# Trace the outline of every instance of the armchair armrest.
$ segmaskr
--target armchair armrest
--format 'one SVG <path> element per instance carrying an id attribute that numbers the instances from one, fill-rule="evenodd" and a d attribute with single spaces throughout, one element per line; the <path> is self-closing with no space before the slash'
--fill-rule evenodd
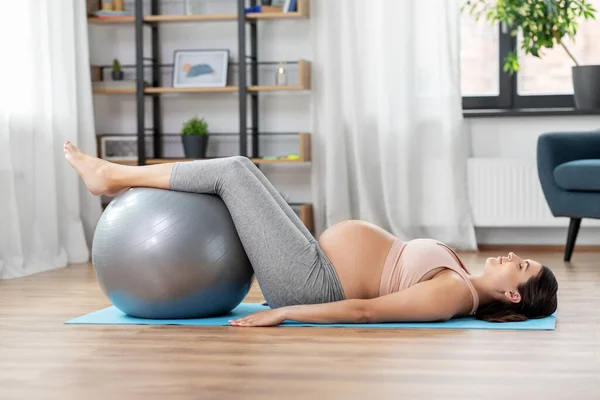
<path id="1" fill-rule="evenodd" d="M 566 162 L 582 159 L 600 159 L 600 131 L 588 131 L 586 132 L 566 132 L 546 133 L 539 136 L 537 149 L 538 163 L 541 160 L 544 167 L 550 167 L 553 171 L 556 166 Z"/>
<path id="2" fill-rule="evenodd" d="M 564 190 L 556 184 L 553 173 L 556 166 L 566 162 L 582 159 L 600 159 L 600 131 L 589 131 L 585 132 L 560 132 L 546 133 L 539 136 L 537 144 L 537 162 L 539 179 L 546 199 L 554 215 L 558 215 L 555 211 L 555 206 Z"/>

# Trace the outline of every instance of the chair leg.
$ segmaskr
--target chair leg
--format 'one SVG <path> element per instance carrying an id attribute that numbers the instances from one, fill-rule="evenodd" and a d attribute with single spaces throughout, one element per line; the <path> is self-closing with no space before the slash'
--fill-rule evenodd
<path id="1" fill-rule="evenodd" d="M 579 230 L 581 222 L 581 218 L 571 218 L 568 231 L 568 235 L 567 240 L 564 257 L 564 261 L 570 261 Z"/>

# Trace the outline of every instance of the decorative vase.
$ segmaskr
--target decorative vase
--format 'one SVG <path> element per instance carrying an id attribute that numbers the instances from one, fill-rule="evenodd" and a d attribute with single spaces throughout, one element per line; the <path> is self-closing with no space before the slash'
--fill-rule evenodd
<path id="1" fill-rule="evenodd" d="M 182 139 L 184 150 L 185 158 L 192 159 L 199 159 L 206 158 L 206 151 L 208 143 L 208 135 L 182 135 Z"/>
<path id="2" fill-rule="evenodd" d="M 123 80 L 124 76 L 124 75 L 123 71 L 112 71 L 112 79 L 115 81 L 119 81 Z"/>
<path id="3" fill-rule="evenodd" d="M 280 86 L 284 86 L 287 85 L 287 72 L 285 68 L 283 63 L 280 63 L 277 69 L 276 78 L 276 84 Z"/>
<path id="4" fill-rule="evenodd" d="M 192 7 L 191 0 L 184 0 L 184 15 L 193 15 L 194 13 Z"/>
<path id="5" fill-rule="evenodd" d="M 112 1 L 113 0 L 102 0 L 101 7 L 102 10 L 106 11 L 110 11 L 114 10 L 114 5 Z"/>
<path id="6" fill-rule="evenodd" d="M 588 110 L 596 109 L 600 109 L 600 65 L 588 65 L 586 66 L 578 66 L 572 67 L 572 77 L 573 81 L 574 97 L 576 108 Z"/>

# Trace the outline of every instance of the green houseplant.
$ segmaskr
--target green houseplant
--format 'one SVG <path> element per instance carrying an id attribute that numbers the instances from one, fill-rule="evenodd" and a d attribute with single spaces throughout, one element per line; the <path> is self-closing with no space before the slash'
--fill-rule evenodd
<path id="1" fill-rule="evenodd" d="M 208 141 L 208 125 L 204 118 L 200 119 L 196 117 L 185 122 L 182 127 L 181 132 L 185 156 L 187 158 L 205 158 Z"/>
<path id="2" fill-rule="evenodd" d="M 122 70 L 121 65 L 117 58 L 113 60 L 112 69 L 112 79 L 115 81 L 119 81 L 123 80 L 124 76 L 124 74 Z"/>
<path id="3" fill-rule="evenodd" d="M 520 33 L 522 37 L 520 48 L 524 54 L 542 58 L 544 49 L 550 49 L 556 46 L 561 46 L 573 61 L 572 75 L 573 81 L 575 102 L 578 108 L 600 108 L 600 65 L 581 66 L 572 53 L 565 44 L 565 39 L 569 38 L 574 40 L 581 20 L 594 19 L 596 11 L 587 0 L 469 0 L 462 6 L 462 11 L 466 10 L 478 20 L 483 17 L 492 24 L 500 23 L 507 28 L 510 35 L 514 37 Z M 514 49 L 504 58 L 504 71 L 512 75 L 519 70 L 519 61 Z"/>

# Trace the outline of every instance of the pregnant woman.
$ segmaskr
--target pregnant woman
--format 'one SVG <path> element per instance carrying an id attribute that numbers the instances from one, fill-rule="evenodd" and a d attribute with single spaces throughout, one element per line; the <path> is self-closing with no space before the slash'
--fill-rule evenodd
<path id="1" fill-rule="evenodd" d="M 434 239 L 418 239 L 404 242 L 383 229 L 363 221 L 346 221 L 329 228 L 316 240 L 259 169 L 245 156 L 145 166 L 127 166 L 114 164 L 82 153 L 68 141 L 63 147 L 66 158 L 95 195 L 114 195 L 128 187 L 147 187 L 180 191 L 215 194 L 221 197 L 229 210 L 240 238 L 254 269 L 259 285 L 271 309 L 229 322 L 235 326 L 272 326 L 287 320 L 315 323 L 357 323 L 443 321 L 456 317 L 472 315 L 480 319 L 497 322 L 519 321 L 550 316 L 557 308 L 557 282 L 550 269 L 533 260 L 522 258 L 513 253 L 486 260 L 482 275 L 472 276 L 453 249 Z"/>

